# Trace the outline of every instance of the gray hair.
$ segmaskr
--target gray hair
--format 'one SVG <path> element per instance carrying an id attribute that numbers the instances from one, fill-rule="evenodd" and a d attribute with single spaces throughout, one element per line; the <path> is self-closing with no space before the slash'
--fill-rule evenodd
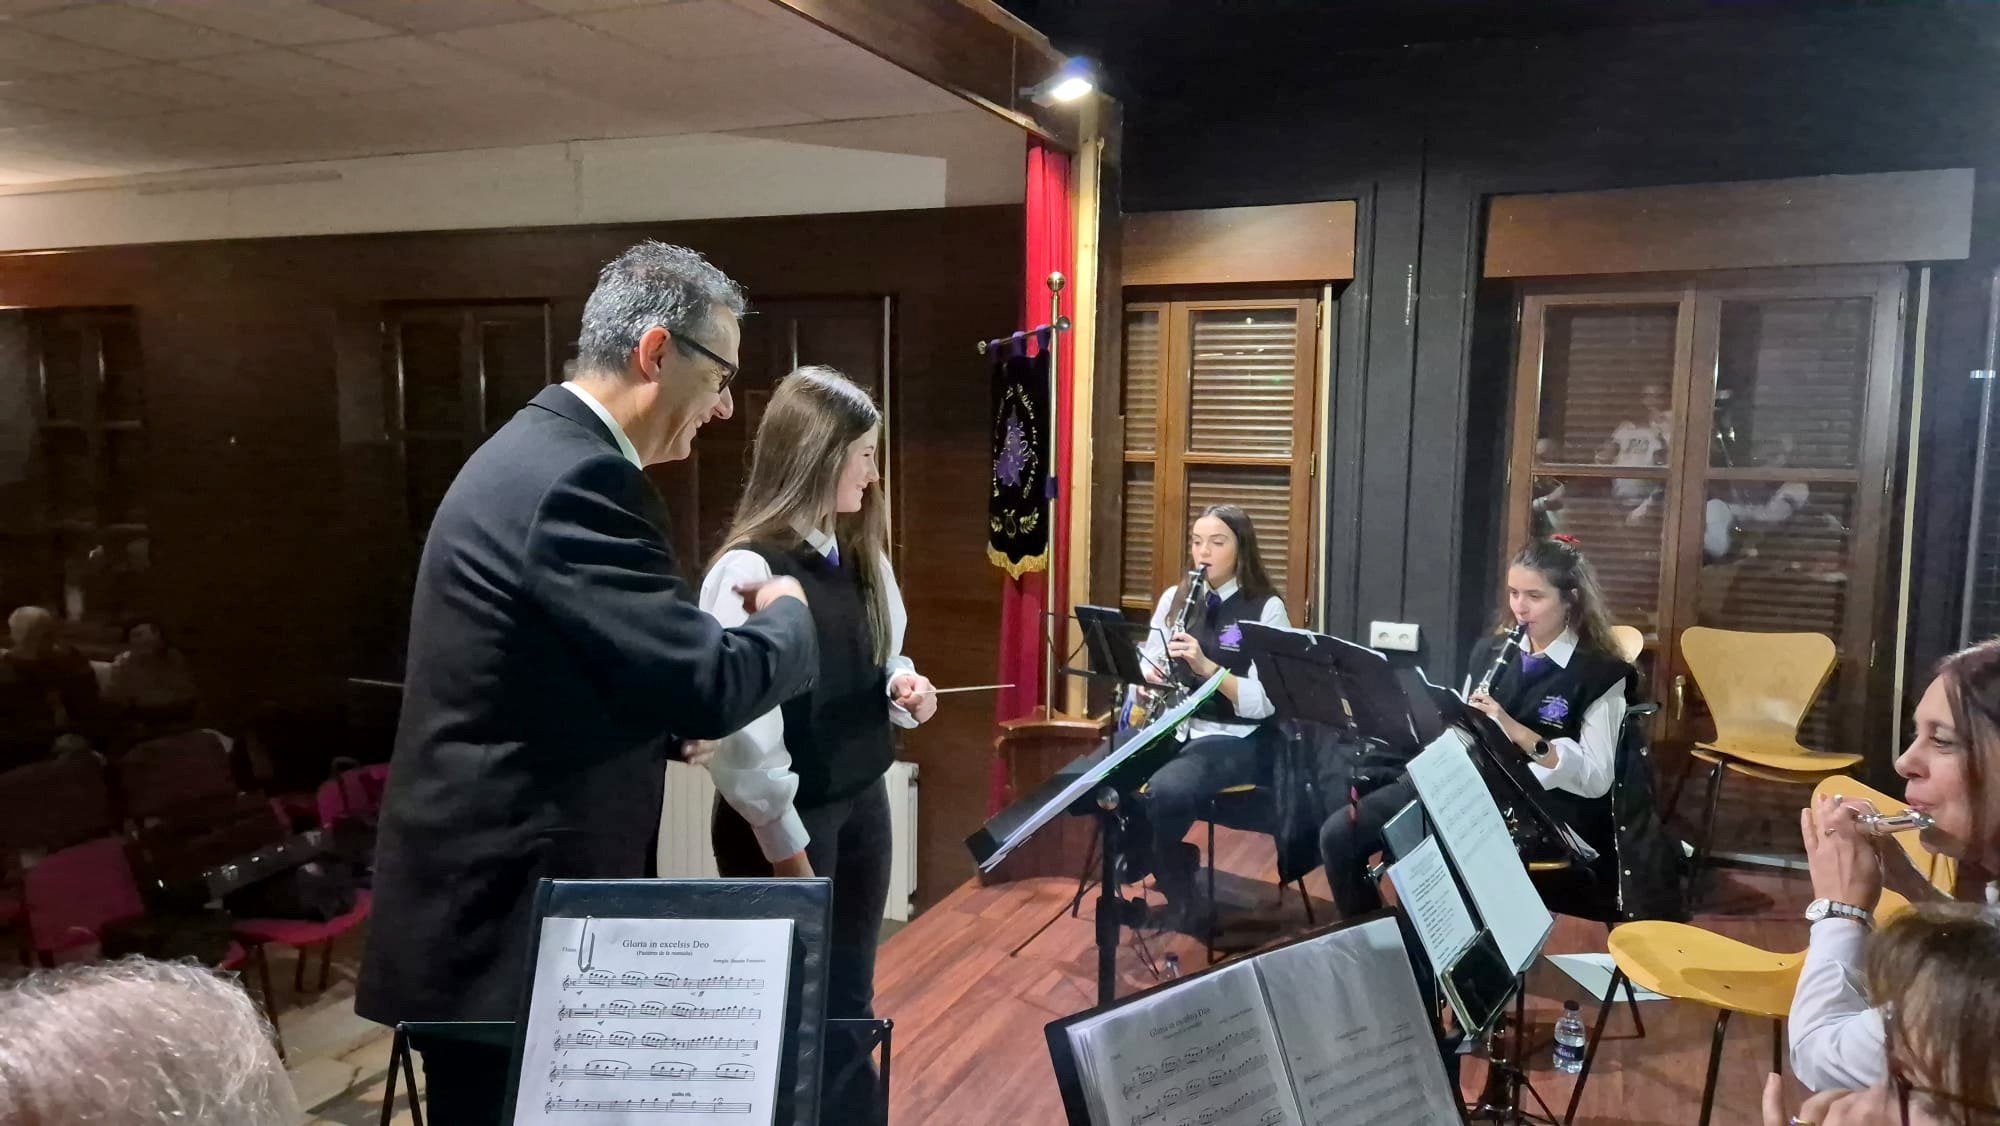
<path id="1" fill-rule="evenodd" d="M 159 1123 L 199 1123 L 205 1126 L 294 1126 L 302 1114 L 261 1015 L 241 986 L 193 963 L 168 963 L 135 958 L 36 972 L 0 994 L 0 1121 L 13 1126 L 152 1126 Z"/>
<path id="2" fill-rule="evenodd" d="M 653 326 L 663 327 L 678 336 L 706 326 L 717 305 L 740 319 L 748 307 L 743 288 L 694 250 L 649 240 L 632 247 L 601 268 L 598 283 L 584 307 L 574 374 L 622 373 L 642 335 Z"/>

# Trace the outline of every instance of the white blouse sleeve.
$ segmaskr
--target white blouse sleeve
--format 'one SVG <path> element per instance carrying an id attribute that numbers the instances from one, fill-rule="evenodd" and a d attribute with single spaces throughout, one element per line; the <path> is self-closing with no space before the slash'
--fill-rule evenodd
<path id="1" fill-rule="evenodd" d="M 888 618 L 889 648 L 884 664 L 886 689 L 893 695 L 895 681 L 900 675 L 916 675 L 915 663 L 902 652 L 907 626 L 907 613 L 898 582 L 886 553 L 881 557 L 879 567 L 883 585 Z M 893 725 L 904 728 L 914 728 L 918 726 L 916 718 L 903 708 L 891 702 L 888 714 Z"/>
<path id="2" fill-rule="evenodd" d="M 1793 1071 L 1802 1083 L 1815 1092 L 1839 1088 L 1862 1090 L 1874 1085 L 1886 1075 L 1885 1029 L 1880 1011 L 1871 1007 L 1859 977 L 1868 930 L 1853 919 L 1831 918 L 1812 924 L 1807 954 L 1801 970 L 1787 1022 Z"/>
<path id="3" fill-rule="evenodd" d="M 767 861 L 783 860 L 803 850 L 810 838 L 793 804 L 799 783 L 784 743 L 783 710 L 774 709 L 756 718 L 738 732 L 720 739 L 707 767 L 721 797 L 750 824 Z M 704 577 L 699 604 L 726 629 L 742 625 L 747 619 L 741 596 L 734 593 L 736 585 L 772 578 L 772 572 L 765 560 L 754 552 L 737 550 L 724 554 Z"/>

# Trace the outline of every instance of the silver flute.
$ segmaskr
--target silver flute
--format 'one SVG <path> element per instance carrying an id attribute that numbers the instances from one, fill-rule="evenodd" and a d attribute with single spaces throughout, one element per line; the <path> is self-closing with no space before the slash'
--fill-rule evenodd
<path id="1" fill-rule="evenodd" d="M 1856 820 L 1863 831 L 1872 835 L 1889 835 L 1903 832 L 1930 829 L 1935 822 L 1932 816 L 1914 809 L 1905 809 L 1899 812 L 1887 814 L 1870 811 L 1858 813 Z"/>

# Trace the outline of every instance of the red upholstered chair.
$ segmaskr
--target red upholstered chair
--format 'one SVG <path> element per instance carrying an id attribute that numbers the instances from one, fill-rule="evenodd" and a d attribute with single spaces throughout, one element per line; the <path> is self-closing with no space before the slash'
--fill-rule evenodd
<path id="1" fill-rule="evenodd" d="M 102 838 L 53 853 L 28 869 L 24 876 L 25 910 L 31 947 L 49 965 L 55 964 L 60 954 L 88 947 L 94 956 L 106 928 L 144 916 L 145 908 L 126 853 L 127 842 L 120 838 Z M 265 1011 L 277 1040 L 280 1057 L 284 1056 L 267 966 L 260 952 L 233 941 L 214 968 L 235 972 L 253 960 L 257 961 Z"/>
<path id="2" fill-rule="evenodd" d="M 299 953 L 294 980 L 294 993 L 303 993 L 305 968 L 309 950 L 316 947 L 322 951 L 322 961 L 317 991 L 324 991 L 330 983 L 332 946 L 335 940 L 360 926 L 370 914 L 371 894 L 365 888 L 356 891 L 355 905 L 343 915 L 324 922 L 295 919 L 239 919 L 232 928 L 238 940 L 250 946 L 253 952 L 261 956 L 263 946 L 273 944 L 293 947 Z"/>
<path id="3" fill-rule="evenodd" d="M 25 908 L 31 947 L 44 964 L 54 965 L 60 954 L 88 947 L 93 955 L 104 927 L 143 916 L 146 911 L 125 853 L 126 841 L 108 837 L 67 848 L 43 858 L 24 872 Z"/>

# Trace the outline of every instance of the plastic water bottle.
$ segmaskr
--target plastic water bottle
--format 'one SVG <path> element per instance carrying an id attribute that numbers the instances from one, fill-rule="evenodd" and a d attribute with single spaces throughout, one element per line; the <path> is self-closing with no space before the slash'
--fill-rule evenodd
<path id="1" fill-rule="evenodd" d="M 1178 979 L 1181 975 L 1179 954 L 1170 952 L 1164 955 L 1164 976 L 1169 980 Z"/>
<path id="2" fill-rule="evenodd" d="M 1581 1072 L 1586 1050 L 1587 1034 L 1579 1013 L 1578 1002 L 1566 1001 L 1562 1015 L 1555 1025 L 1554 1065 L 1558 1071 L 1573 1074 Z"/>

